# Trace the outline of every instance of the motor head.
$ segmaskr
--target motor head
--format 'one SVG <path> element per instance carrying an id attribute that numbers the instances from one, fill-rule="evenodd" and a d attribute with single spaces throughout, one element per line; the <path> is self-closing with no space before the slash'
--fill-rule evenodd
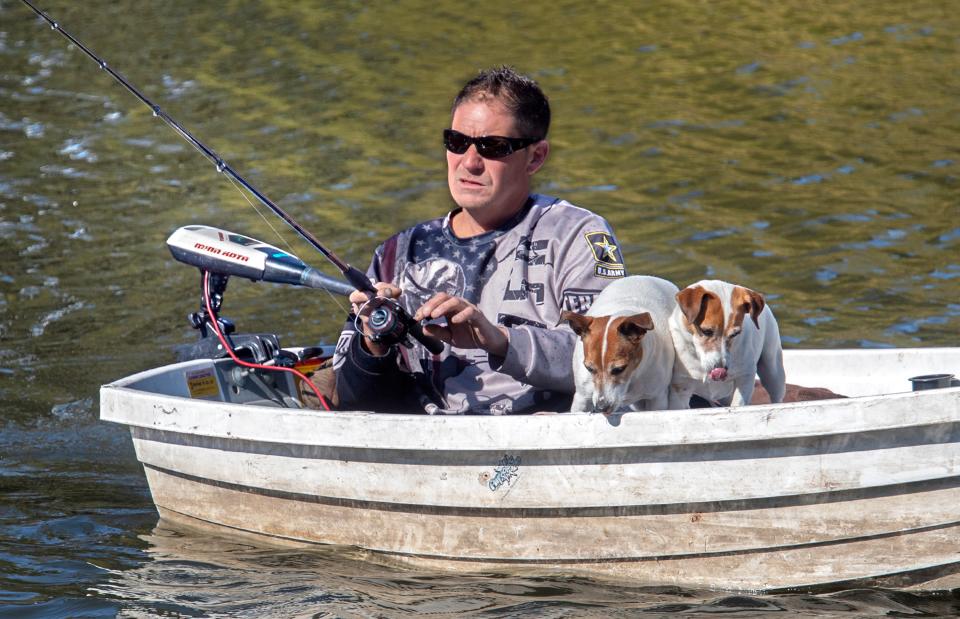
<path id="1" fill-rule="evenodd" d="M 168 238 L 167 245 L 175 259 L 212 273 L 242 277 L 257 281 L 265 281 L 325 289 L 331 292 L 347 296 L 354 290 L 353 286 L 327 276 L 307 265 L 295 256 L 276 247 L 250 237 L 204 225 L 191 225 L 179 228 Z"/>

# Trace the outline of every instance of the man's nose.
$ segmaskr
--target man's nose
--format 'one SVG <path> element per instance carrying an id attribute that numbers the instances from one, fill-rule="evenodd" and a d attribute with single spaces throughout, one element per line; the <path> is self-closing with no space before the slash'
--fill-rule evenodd
<path id="1" fill-rule="evenodd" d="M 484 159 L 479 154 L 474 144 L 471 144 L 463 156 L 463 165 L 469 169 L 473 170 L 482 169 L 484 166 Z"/>

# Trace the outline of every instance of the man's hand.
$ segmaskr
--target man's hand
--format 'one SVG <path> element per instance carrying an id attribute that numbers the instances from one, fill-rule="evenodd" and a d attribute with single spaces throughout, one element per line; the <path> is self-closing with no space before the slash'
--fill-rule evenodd
<path id="1" fill-rule="evenodd" d="M 370 305 L 364 305 L 370 300 L 367 292 L 356 290 L 348 296 L 352 306 L 353 313 L 360 317 L 364 333 L 368 336 L 362 339 L 361 345 L 374 356 L 383 356 L 389 352 L 390 347 L 373 341 L 369 338 L 372 333 L 368 325 L 368 318 L 372 309 Z M 402 291 L 397 285 L 381 282 L 377 282 L 373 284 L 377 291 L 377 297 L 389 298 L 391 299 L 399 297 Z"/>
<path id="2" fill-rule="evenodd" d="M 445 317 L 447 325 L 425 325 L 424 332 L 438 338 L 454 347 L 466 349 L 482 349 L 495 356 L 504 357 L 508 349 L 509 341 L 506 329 L 495 325 L 488 320 L 475 305 L 462 298 L 443 293 L 438 293 L 429 299 L 415 314 L 413 318 L 417 321 Z"/>

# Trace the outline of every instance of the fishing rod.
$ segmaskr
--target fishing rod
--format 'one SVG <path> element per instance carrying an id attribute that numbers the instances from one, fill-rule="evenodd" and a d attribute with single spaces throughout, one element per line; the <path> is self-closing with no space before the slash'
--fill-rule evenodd
<path id="1" fill-rule="evenodd" d="M 342 260 L 332 251 L 327 248 L 310 232 L 302 226 L 291 216 L 240 175 L 214 151 L 201 142 L 90 49 L 64 29 L 54 20 L 28 0 L 21 0 L 38 16 L 82 51 L 151 110 L 154 116 L 158 117 L 211 161 L 219 172 L 225 174 L 239 184 L 295 231 L 339 270 L 352 286 L 367 294 L 373 309 L 369 318 L 369 323 L 374 333 L 374 339 L 388 342 L 392 340 L 405 341 L 408 334 L 425 346 L 431 353 L 438 354 L 444 349 L 442 342 L 424 333 L 420 324 L 416 321 L 394 300 L 376 296 L 376 289 L 363 272 Z"/>
<path id="2" fill-rule="evenodd" d="M 203 154 L 216 166 L 217 171 L 225 174 L 235 180 L 286 223 L 341 271 L 351 284 L 359 290 L 376 293 L 375 289 L 363 273 L 340 259 L 335 253 L 328 249 L 311 233 L 300 225 L 287 213 L 240 175 L 214 151 L 202 143 L 174 119 L 170 116 L 85 45 L 61 27 L 58 23 L 36 7 L 28 0 L 21 0 L 55 30 L 61 34 L 81 50 L 144 104 L 152 110 L 154 116 L 158 117 Z"/>

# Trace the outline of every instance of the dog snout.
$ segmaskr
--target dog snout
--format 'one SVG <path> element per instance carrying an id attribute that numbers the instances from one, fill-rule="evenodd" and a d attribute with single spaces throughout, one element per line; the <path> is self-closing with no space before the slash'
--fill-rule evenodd
<path id="1" fill-rule="evenodd" d="M 728 369 L 727 356 L 724 350 L 719 350 L 705 356 L 702 360 L 702 369 L 706 376 L 705 379 L 712 381 L 724 381 L 727 377 Z"/>
<path id="2" fill-rule="evenodd" d="M 600 395 L 595 398 L 594 404 L 595 412 L 603 413 L 605 414 L 611 412 L 613 407 L 613 403 L 604 396 Z"/>

